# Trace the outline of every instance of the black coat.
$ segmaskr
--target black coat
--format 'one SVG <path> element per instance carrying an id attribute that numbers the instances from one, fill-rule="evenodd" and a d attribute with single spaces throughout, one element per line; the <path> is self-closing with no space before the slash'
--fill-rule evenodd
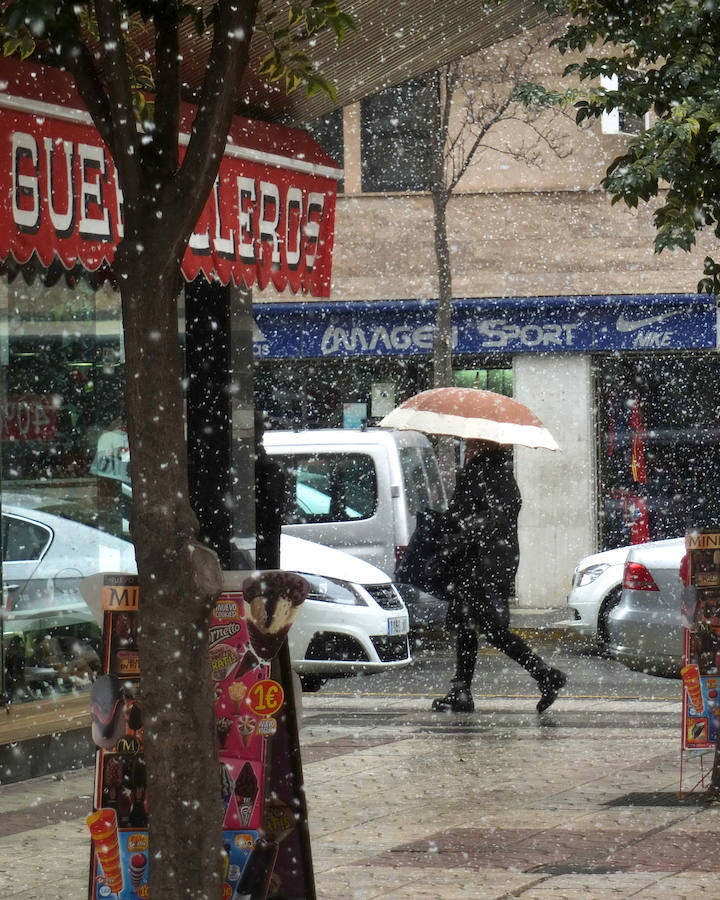
<path id="1" fill-rule="evenodd" d="M 497 608 L 507 604 L 514 591 L 514 585 L 519 559 L 517 520 L 521 505 L 521 496 L 512 471 L 512 461 L 506 450 L 500 448 L 475 455 L 458 473 L 455 492 L 448 511 L 449 540 L 452 548 L 452 582 L 448 585 L 447 596 L 450 601 L 448 624 L 455 626 L 471 626 L 481 624 L 488 607 Z"/>

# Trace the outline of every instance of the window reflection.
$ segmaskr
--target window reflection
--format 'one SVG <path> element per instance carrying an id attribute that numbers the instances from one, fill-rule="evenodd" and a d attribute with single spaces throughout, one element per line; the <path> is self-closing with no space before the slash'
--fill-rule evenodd
<path id="1" fill-rule="evenodd" d="M 14 703 L 65 696 L 87 689 L 100 668 L 100 630 L 81 595 L 80 584 L 87 575 L 110 570 L 134 570 L 134 551 L 123 532 L 122 484 L 93 465 L 108 433 L 122 428 L 124 369 L 119 295 L 106 283 L 98 287 L 58 272 L 25 276 L 12 270 L 0 283 L 0 370 L 2 374 L 2 661 L 5 696 Z"/>

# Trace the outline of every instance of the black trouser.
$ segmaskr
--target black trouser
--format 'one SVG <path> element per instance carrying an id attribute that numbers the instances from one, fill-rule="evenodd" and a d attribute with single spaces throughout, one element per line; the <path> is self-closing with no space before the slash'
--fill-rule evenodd
<path id="1" fill-rule="evenodd" d="M 478 646 L 478 630 L 482 631 L 487 641 L 527 670 L 538 681 L 550 670 L 547 664 L 522 640 L 501 623 L 494 608 L 482 609 L 482 614 L 475 617 L 472 626 L 459 626 L 457 637 L 457 659 L 455 681 L 470 689 L 476 663 Z"/>

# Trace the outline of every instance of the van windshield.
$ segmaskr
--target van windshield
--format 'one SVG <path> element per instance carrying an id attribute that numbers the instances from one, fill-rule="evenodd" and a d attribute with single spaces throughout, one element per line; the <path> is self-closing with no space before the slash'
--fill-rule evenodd
<path id="1" fill-rule="evenodd" d="M 372 457 L 366 454 L 330 454 L 325 454 L 287 457 L 273 453 L 273 459 L 283 467 L 286 477 L 286 500 L 283 522 L 289 524 L 351 521 L 369 518 L 375 514 L 377 497 L 377 481 L 375 467 Z"/>
<path id="2" fill-rule="evenodd" d="M 437 510 L 442 510 L 446 508 L 446 502 L 442 488 L 439 470 L 434 452 L 431 448 L 413 447 L 404 447 L 399 450 L 405 490 L 407 498 L 409 511 L 415 516 L 419 511 L 429 508 Z"/>

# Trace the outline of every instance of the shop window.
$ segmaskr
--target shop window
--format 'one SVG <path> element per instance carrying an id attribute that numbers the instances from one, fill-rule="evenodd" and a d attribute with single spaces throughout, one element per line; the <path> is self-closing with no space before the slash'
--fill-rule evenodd
<path id="1" fill-rule="evenodd" d="M 377 485 L 375 468 L 372 458 L 366 454 L 325 454 L 318 456 L 285 458 L 273 455 L 273 459 L 281 464 L 286 473 L 287 501 L 284 517 L 284 524 L 335 522 L 359 520 L 371 517 L 375 513 L 377 498 Z"/>
<path id="2" fill-rule="evenodd" d="M 453 387 L 466 387 L 492 391 L 507 396 L 513 396 L 513 375 L 512 368 L 483 368 L 479 369 L 465 369 L 453 371 Z"/>
<path id="3" fill-rule="evenodd" d="M 118 420 L 123 420 L 124 370 L 119 296 L 109 284 L 99 287 L 65 277 L 61 272 L 39 273 L 27 280 L 16 270 L 0 282 L 0 329 L 6 338 L 0 343 L 2 434 L 2 596 L 3 614 L 0 693 L 14 704 L 45 699 L 88 702 L 76 693 L 88 689 L 100 668 L 99 645 L 100 630 L 82 596 L 80 586 L 84 578 L 102 571 L 133 571 L 135 554 L 131 543 L 121 538 L 121 510 L 115 499 L 105 504 L 103 486 L 110 481 L 91 470 L 101 435 Z"/>
<path id="4" fill-rule="evenodd" d="M 612 134 L 639 135 L 649 127 L 649 113 L 642 116 L 630 114 L 619 106 L 609 111 L 601 113 L 601 129 L 603 134 Z M 608 91 L 617 91 L 619 83 L 618 75 L 611 76 L 601 76 L 600 81 L 603 88 Z"/>
<path id="5" fill-rule="evenodd" d="M 430 86 L 426 78 L 417 78 L 387 89 L 361 101 L 361 172 L 363 191 L 427 191 L 431 186 L 430 126 L 432 105 L 437 102 L 439 88 L 435 81 Z"/>
<path id="6" fill-rule="evenodd" d="M 337 109 L 310 122 L 305 126 L 307 130 L 324 151 L 340 166 L 344 167 L 344 136 L 343 109 Z M 344 191 L 344 183 L 342 179 L 338 183 L 338 194 Z"/>
<path id="7" fill-rule="evenodd" d="M 713 356 L 671 356 L 637 357 L 627 356 L 604 358 L 596 364 L 599 390 L 598 427 L 601 543 L 607 548 L 660 539 L 681 537 L 688 527 L 720 522 L 720 459 L 717 452 L 720 426 L 720 362 Z"/>

